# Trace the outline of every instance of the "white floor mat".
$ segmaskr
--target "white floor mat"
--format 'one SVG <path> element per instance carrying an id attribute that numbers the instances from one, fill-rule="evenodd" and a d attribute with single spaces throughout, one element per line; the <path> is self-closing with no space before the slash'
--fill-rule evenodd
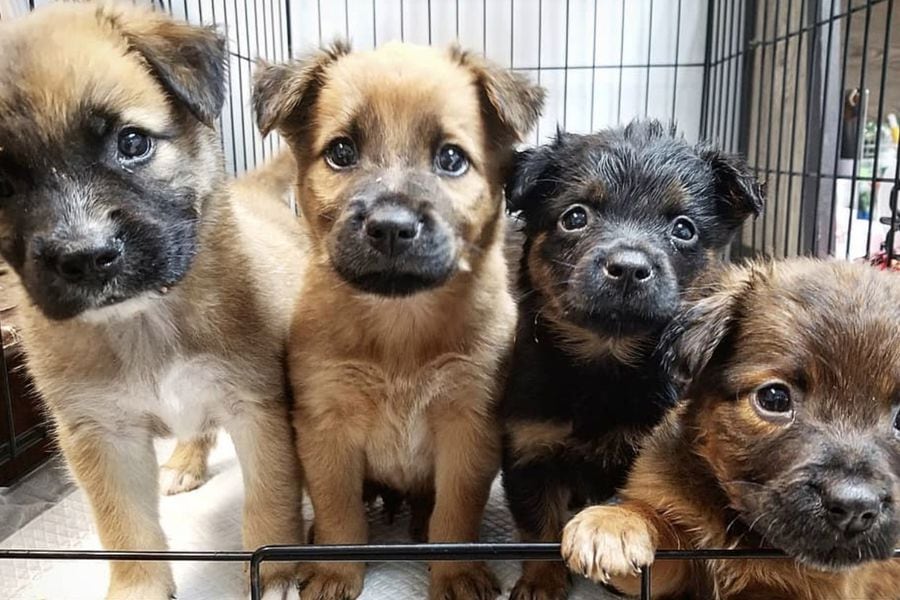
<path id="1" fill-rule="evenodd" d="M 162 522 L 172 550 L 240 550 L 240 518 L 243 493 L 240 473 L 230 440 L 222 434 L 210 462 L 212 478 L 198 490 L 161 499 Z M 103 561 L 64 561 L 0 560 L 0 595 L 13 600 L 90 600 L 103 598 L 109 568 Z M 55 549 L 101 549 L 85 497 L 79 489 L 65 496 L 0 543 L 2 548 Z M 246 598 L 241 564 L 176 562 L 173 566 L 179 600 L 221 600 Z M 417 600 L 427 597 L 427 570 L 424 564 L 395 563 L 369 565 L 362 600 Z M 505 507 L 499 482 L 495 484 L 482 529 L 482 539 L 489 542 L 509 542 L 515 540 L 512 519 Z M 374 509 L 370 515 L 371 538 L 373 542 L 407 542 L 408 514 L 402 514 L 389 526 L 380 511 Z M 491 563 L 502 583 L 505 597 L 518 576 L 519 566 L 513 563 Z M 579 581 L 571 600 L 596 600 L 612 598 L 609 594 L 585 581 Z M 157 448 L 162 463 L 174 445 L 163 442 Z M 306 505 L 307 517 L 311 516 L 311 509 Z"/>

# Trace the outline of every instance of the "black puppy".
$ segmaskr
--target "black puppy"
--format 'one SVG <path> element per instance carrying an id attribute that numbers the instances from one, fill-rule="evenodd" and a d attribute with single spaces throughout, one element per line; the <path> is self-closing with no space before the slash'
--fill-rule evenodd
<path id="1" fill-rule="evenodd" d="M 503 405 L 505 427 L 503 477 L 507 498 L 523 541 L 558 541 L 570 509 L 607 500 L 624 481 L 640 442 L 677 398 L 677 390 L 664 372 L 655 349 L 661 331 L 674 315 L 686 286 L 712 262 L 749 215 L 762 211 L 764 191 L 744 161 L 705 145 L 692 146 L 656 121 L 636 121 L 624 128 L 610 129 L 591 135 L 559 134 L 552 144 L 521 152 L 507 189 L 509 208 L 524 220 L 524 244 L 519 277 L 519 322 L 511 372 Z M 511 600 L 562 599 L 567 595 L 570 580 L 561 562 L 524 563 L 523 574 L 510 595 Z"/>

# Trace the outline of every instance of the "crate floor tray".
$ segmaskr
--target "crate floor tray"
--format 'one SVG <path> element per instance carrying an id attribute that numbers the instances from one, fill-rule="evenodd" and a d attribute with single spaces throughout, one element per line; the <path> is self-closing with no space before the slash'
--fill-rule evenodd
<path id="1" fill-rule="evenodd" d="M 211 479 L 199 489 L 180 495 L 161 498 L 162 522 L 173 550 L 240 550 L 240 519 L 243 491 L 239 468 L 229 439 L 222 434 L 210 460 Z M 45 492 L 54 478 L 63 474 L 42 473 L 20 484 L 35 490 L 17 490 L 17 497 L 34 498 L 35 502 L 3 506 L 4 518 L 20 516 L 20 522 L 34 515 L 34 503 L 43 503 L 41 512 L 0 543 L 5 548 L 56 549 L 100 549 L 86 499 L 80 490 L 71 491 L 47 507 Z M 0 588 L 10 600 L 90 600 L 103 598 L 108 571 L 104 561 L 68 561 L 0 560 Z M 238 564 L 173 562 L 179 600 L 219 600 L 244 598 L 242 566 Z M 419 600 L 426 597 L 428 577 L 426 565 L 413 563 L 370 564 L 361 600 Z M 514 542 L 514 528 L 497 481 L 494 486 L 482 530 L 484 542 Z M 378 543 L 407 542 L 408 513 L 402 513 L 389 525 L 377 506 L 370 513 L 371 540 Z M 512 563 L 491 563 L 502 583 L 505 598 L 519 574 L 519 565 Z M 580 581 L 572 598 L 576 600 L 606 600 L 613 597 L 585 581 Z M 164 461 L 173 446 L 169 441 L 158 444 L 159 458 Z M 311 509 L 306 505 L 307 516 L 311 517 Z"/>

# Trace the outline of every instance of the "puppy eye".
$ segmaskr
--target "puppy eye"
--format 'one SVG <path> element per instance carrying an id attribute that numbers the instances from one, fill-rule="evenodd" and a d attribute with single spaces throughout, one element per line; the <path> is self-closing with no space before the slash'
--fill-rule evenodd
<path id="1" fill-rule="evenodd" d="M 140 160 L 148 157 L 152 150 L 153 146 L 151 138 L 145 133 L 135 128 L 126 128 L 119 133 L 117 145 L 120 156 L 129 161 Z"/>
<path id="2" fill-rule="evenodd" d="M 326 163 L 335 170 L 342 170 L 352 167 L 357 164 L 359 159 L 357 150 L 353 141 L 345 137 L 332 141 L 326 150 L 325 155 Z"/>
<path id="3" fill-rule="evenodd" d="M 586 209 L 580 205 L 575 205 L 564 212 L 560 218 L 559 223 L 560 227 L 566 231 L 574 231 L 582 229 L 586 227 L 588 223 L 588 214 Z"/>
<path id="4" fill-rule="evenodd" d="M 696 227 L 690 219 L 686 217 L 678 217 L 673 222 L 671 235 L 675 238 L 681 241 L 692 241 L 696 236 Z"/>
<path id="5" fill-rule="evenodd" d="M 899 410 L 895 416 L 895 417 L 893 425 L 894 427 L 898 432 L 899 435 L 900 433 L 900 412 Z"/>
<path id="6" fill-rule="evenodd" d="M 775 418 L 781 420 L 789 417 L 792 410 L 792 402 L 789 389 L 784 384 L 768 384 L 755 391 L 754 398 L 755 406 L 762 416 L 769 418 Z"/>
<path id="7" fill-rule="evenodd" d="M 467 171 L 469 164 L 468 158 L 463 150 L 457 146 L 450 144 L 441 147 L 438 151 L 435 157 L 435 166 L 438 172 L 448 175 L 455 176 L 459 176 L 463 174 Z"/>

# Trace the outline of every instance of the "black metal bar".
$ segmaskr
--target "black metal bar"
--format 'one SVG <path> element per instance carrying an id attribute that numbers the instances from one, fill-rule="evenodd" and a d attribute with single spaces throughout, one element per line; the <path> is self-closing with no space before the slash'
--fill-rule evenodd
<path id="1" fill-rule="evenodd" d="M 757 122 L 755 138 L 755 157 L 753 165 L 755 173 L 758 179 L 761 171 L 760 165 L 761 137 L 763 98 L 767 46 L 762 46 L 760 54 L 759 67 L 759 76 L 756 82 L 758 91 L 756 118 Z M 768 28 L 769 0 L 763 0 L 763 14 L 762 37 L 766 36 Z M 755 252 L 760 248 L 757 241 L 760 225 L 760 219 L 758 218 L 753 221 L 752 245 Z M 754 14 L 754 20 L 758 16 Z"/>
<path id="2" fill-rule="evenodd" d="M 716 3 L 715 18 L 715 45 L 714 62 L 711 66 L 711 79 L 710 92 L 712 96 L 709 106 L 712 111 L 710 124 L 708 125 L 707 138 L 712 139 L 719 143 L 720 139 L 720 132 L 723 94 L 722 64 L 717 62 L 719 57 L 725 55 L 724 44 L 726 38 L 724 22 L 729 2 L 721 3 Z"/>
<path id="3" fill-rule="evenodd" d="M 840 160 L 843 125 L 844 120 L 842 115 L 845 89 L 847 67 L 849 52 L 852 15 L 848 14 L 846 22 L 846 29 L 844 39 L 843 54 L 840 84 L 839 88 L 840 94 L 838 107 L 837 124 L 838 122 L 837 141 L 834 154 L 833 167 L 833 173 L 837 174 Z M 828 240 L 828 250 L 829 254 L 834 254 L 835 250 L 834 242 L 836 213 L 836 206 L 837 178 L 833 182 L 830 212 Z M 852 214 L 852 204 L 851 206 L 851 216 Z"/>
<path id="4" fill-rule="evenodd" d="M 860 105 L 859 117 L 856 121 L 856 127 L 855 136 L 857 144 L 857 149 L 852 160 L 850 196 L 850 209 L 848 217 L 848 225 L 845 257 L 850 258 L 855 203 L 858 175 L 859 159 L 864 150 L 864 138 L 866 107 L 868 100 L 868 95 L 866 87 L 866 76 L 868 57 L 869 38 L 871 21 L 871 4 L 867 4 L 867 8 L 865 16 L 860 75 L 858 90 Z M 869 251 L 868 246 L 865 251 L 865 257 L 869 258 Z M 848 32 L 850 27 L 848 20 Z"/>
<path id="5" fill-rule="evenodd" d="M 710 74 L 712 50 L 711 46 L 714 33 L 713 27 L 714 7 L 714 3 L 710 0 L 708 3 L 706 29 L 703 69 L 702 87 L 701 94 L 701 112 L 699 138 L 704 139 L 708 138 L 709 96 L 709 78 Z"/>
<path id="6" fill-rule="evenodd" d="M 780 105 L 780 110 L 778 136 L 778 146 L 776 162 L 777 168 L 782 168 L 782 161 L 784 145 L 784 124 L 786 110 L 787 88 L 787 66 L 789 58 L 790 40 L 786 38 L 784 44 L 784 63 L 782 69 L 782 97 Z M 773 255 L 777 255 L 778 249 L 778 240 L 779 206 L 782 201 L 780 194 L 782 176 L 776 175 L 774 201 L 775 199 L 775 209 L 773 217 Z M 793 7 L 793 0 L 788 0 L 785 32 L 789 31 Z M 775 46 L 773 57 L 777 52 L 777 46 Z M 787 235 L 785 241 L 785 253 L 786 255 Z M 794 92 L 795 99 L 797 94 L 796 86 Z M 790 205 L 788 200 L 787 209 L 789 210 Z M 790 156 L 790 161 L 794 157 Z"/>
<path id="7" fill-rule="evenodd" d="M 884 119 L 884 100 L 887 77 L 887 66 L 890 58 L 893 0 L 890 0 L 887 10 L 887 15 L 885 23 L 885 34 L 883 46 L 882 66 L 880 75 L 878 111 L 876 122 L 877 131 L 874 152 L 870 196 L 871 200 L 867 230 L 866 250 L 868 255 L 872 237 L 872 230 L 877 204 L 877 200 L 875 180 L 878 176 L 879 158 L 881 147 L 881 129 Z"/>
<path id="8" fill-rule="evenodd" d="M 568 82 L 569 42 L 569 29 L 570 7 L 570 0 L 566 0 L 565 17 L 565 42 L 564 61 L 567 67 L 564 71 L 563 109 L 563 130 L 567 129 Z"/>
<path id="9" fill-rule="evenodd" d="M 807 45 L 806 100 L 803 148 L 803 155 L 801 159 L 801 170 L 806 168 L 811 143 L 810 130 L 810 125 L 813 121 L 811 110 L 813 106 L 812 100 L 815 76 L 814 62 L 818 46 L 818 28 L 813 28 L 807 38 Z M 798 210 L 798 225 L 796 251 L 797 255 L 803 254 L 804 226 L 807 222 L 806 216 L 806 176 L 801 176 L 799 196 L 800 204 Z M 806 17 L 812 10 L 810 21 L 814 21 L 820 9 L 820 0 L 816 0 L 815 7 L 807 3 L 805 11 L 801 10 L 801 19 Z M 797 72 L 799 76 L 802 53 L 802 36 L 801 45 L 798 49 Z M 795 139 L 797 118 L 795 113 L 795 126 L 792 132 L 792 146 Z M 799 81 L 794 87 L 799 90 Z M 793 177 L 789 181 L 793 184 Z"/>
<path id="10" fill-rule="evenodd" d="M 323 43 L 322 15 L 322 7 L 321 0 L 317 0 L 317 12 L 318 44 L 320 48 Z"/>
<path id="11" fill-rule="evenodd" d="M 777 48 L 773 47 L 772 50 L 769 89 L 769 105 L 767 122 L 771 125 L 774 112 L 774 90 L 776 74 L 776 68 Z M 776 205 L 772 207 L 775 210 L 770 210 L 765 212 L 762 217 L 762 236 L 761 250 L 764 255 L 768 257 L 767 244 L 767 235 L 769 216 L 773 211 L 776 215 L 778 210 L 776 197 Z M 769 171 L 772 155 L 771 149 L 772 135 L 772 127 L 769 125 L 766 140 L 766 181 L 768 185 L 770 175 Z M 773 35 L 777 35 L 777 27 L 781 9 L 781 0 L 776 0 L 775 5 L 775 12 L 772 26 L 773 28 Z M 770 207 L 772 203 L 770 197 Z"/>
<path id="12" fill-rule="evenodd" d="M 652 567 L 648 565 L 641 570 L 641 585 L 640 596 L 641 600 L 650 600 L 652 592 L 652 585 L 651 581 L 652 573 L 651 571 Z"/>
<path id="13" fill-rule="evenodd" d="M 821 172 L 824 167 L 823 163 L 825 156 L 824 147 L 828 102 L 830 95 L 829 80 L 831 72 L 831 57 L 833 44 L 834 16 L 836 0 L 831 0 L 829 13 L 831 17 L 828 21 L 828 30 L 826 46 L 823 52 L 818 52 L 816 56 L 820 70 L 824 62 L 824 82 L 822 88 L 822 108 L 819 126 L 819 135 L 818 144 L 814 146 L 818 153 L 816 164 L 816 171 Z M 821 223 L 820 211 L 822 207 L 817 204 L 822 201 L 820 195 L 822 178 L 817 176 L 813 200 L 817 205 L 813 221 L 812 246 L 814 255 L 819 255 L 819 246 Z M 838 128 L 837 139 L 840 135 L 840 128 Z M 833 194 L 829 201 L 833 203 Z M 804 164 L 804 170 L 808 166 Z M 835 99 L 840 101 L 839 96 Z"/>
<path id="14" fill-rule="evenodd" d="M 427 12 L 428 34 L 428 44 L 431 45 L 432 43 L 432 19 L 431 4 L 431 0 L 427 0 Z"/>
<path id="15" fill-rule="evenodd" d="M 543 0 L 538 0 L 538 26 L 537 49 L 538 54 L 537 81 L 538 85 L 541 85 L 542 79 L 542 46 L 543 12 Z M 536 126 L 536 142 L 540 144 L 541 125 L 541 121 L 539 117 Z"/>

